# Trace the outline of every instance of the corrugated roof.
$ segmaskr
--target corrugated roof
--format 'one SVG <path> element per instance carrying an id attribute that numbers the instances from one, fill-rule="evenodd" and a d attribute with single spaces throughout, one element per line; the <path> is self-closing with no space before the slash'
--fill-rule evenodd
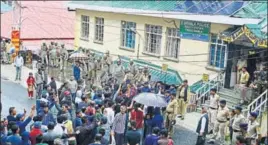
<path id="1" fill-rule="evenodd" d="M 247 4 L 249 5 L 247 5 L 241 9 L 236 13 L 232 16 L 234 17 L 247 18 L 259 18 L 263 20 L 258 24 L 256 25 L 247 25 L 247 27 L 251 29 L 253 33 L 260 37 L 261 38 L 267 38 L 267 12 L 268 2 L 266 1 L 252 1 Z"/>
<path id="2" fill-rule="evenodd" d="M 65 6 L 64 8 L 64 1 L 22 1 L 22 6 L 26 6 L 27 8 L 22 9 L 22 18 L 21 35 L 21 39 L 60 39 L 65 38 L 74 39 L 75 12 L 69 12 Z M 7 12 L 1 15 L 1 37 L 10 38 L 13 24 L 12 16 L 13 12 Z"/>

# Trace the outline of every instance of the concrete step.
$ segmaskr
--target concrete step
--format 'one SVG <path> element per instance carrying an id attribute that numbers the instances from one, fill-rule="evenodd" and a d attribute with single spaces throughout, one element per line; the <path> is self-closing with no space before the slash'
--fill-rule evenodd
<path id="1" fill-rule="evenodd" d="M 230 96 L 234 98 L 240 98 L 240 94 L 239 94 L 235 91 L 231 89 L 226 89 L 225 88 L 221 89 L 218 93 L 220 95 L 226 95 Z"/>

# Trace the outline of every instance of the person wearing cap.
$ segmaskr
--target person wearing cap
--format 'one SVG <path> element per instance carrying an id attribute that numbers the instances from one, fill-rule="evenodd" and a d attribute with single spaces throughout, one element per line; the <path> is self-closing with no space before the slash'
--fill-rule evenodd
<path id="1" fill-rule="evenodd" d="M 130 71 L 130 69 L 126 68 L 125 73 L 124 82 L 128 81 L 130 81 L 128 82 L 132 84 L 134 81 L 134 76 Z"/>
<path id="2" fill-rule="evenodd" d="M 35 77 L 34 79 L 33 74 L 34 73 L 30 72 L 26 82 L 28 87 L 27 91 L 28 89 L 28 95 L 29 99 L 33 99 L 34 88 L 35 84 Z"/>
<path id="3" fill-rule="evenodd" d="M 178 111 L 177 107 L 178 109 L 178 103 L 175 97 L 177 95 L 175 94 L 171 94 L 171 100 L 166 109 L 166 114 L 167 112 L 166 119 L 166 127 L 168 130 L 170 136 L 174 135 L 173 134 L 173 125 L 172 123 L 175 119 L 178 114 L 177 110 Z"/>
<path id="4" fill-rule="evenodd" d="M 36 144 L 36 137 L 42 134 L 43 134 L 41 128 L 42 123 L 40 122 L 36 122 L 34 123 L 34 127 L 31 131 L 29 135 L 30 137 L 30 139 L 32 144 Z"/>
<path id="5" fill-rule="evenodd" d="M 208 132 L 212 132 L 214 128 L 215 122 L 216 124 L 217 111 L 219 103 L 220 97 L 216 92 L 218 91 L 214 88 L 213 87 L 210 91 L 210 101 L 208 113 L 209 117 L 209 129 L 210 131 Z"/>
<path id="6" fill-rule="evenodd" d="M 130 60 L 129 67 L 130 73 L 133 74 L 134 77 L 137 71 L 136 65 L 135 65 L 133 60 Z"/>
<path id="7" fill-rule="evenodd" d="M 248 128 L 247 132 L 248 136 L 249 141 L 250 139 L 251 144 L 255 144 L 259 142 L 261 138 L 260 128 L 260 124 L 257 121 L 258 113 L 256 112 L 251 112 L 249 117 Z"/>
<path id="8" fill-rule="evenodd" d="M 190 100 L 190 87 L 188 85 L 188 81 L 186 80 L 184 80 L 182 85 L 178 88 L 176 93 L 176 97 L 178 104 L 178 112 L 177 110 L 178 114 L 182 115 L 181 116 L 182 121 L 184 119 L 187 106 L 187 105 Z"/>
<path id="9" fill-rule="evenodd" d="M 232 139 L 232 143 L 235 143 L 236 139 L 237 136 L 242 135 L 241 129 L 240 128 L 240 124 L 245 123 L 246 123 L 246 119 L 245 118 L 241 112 L 242 111 L 242 107 L 240 106 L 236 106 L 235 109 L 235 113 L 234 120 L 232 125 L 233 133 Z"/>
<path id="10" fill-rule="evenodd" d="M 45 63 L 48 64 L 48 60 L 47 55 L 48 48 L 46 44 L 47 43 L 43 43 L 41 47 L 41 51 L 40 54 L 42 63 L 45 64 Z"/>
<path id="11" fill-rule="evenodd" d="M 140 66 L 138 69 L 138 70 L 135 75 L 134 78 L 136 84 L 138 83 L 142 83 L 141 82 L 143 71 L 142 73 L 143 68 Z"/>
<path id="12" fill-rule="evenodd" d="M 17 114 L 16 119 L 17 120 L 16 124 L 19 126 L 20 130 L 20 134 L 24 132 L 26 129 L 25 129 L 26 127 L 31 121 L 35 113 L 35 105 L 33 105 L 31 109 L 31 111 L 28 117 L 25 119 L 26 113 L 22 114 Z"/>
<path id="13" fill-rule="evenodd" d="M 67 61 L 69 53 L 68 52 L 64 45 L 65 44 L 61 44 L 60 48 L 59 52 L 60 50 L 60 70 L 63 71 L 65 67 L 65 62 Z"/>
<path id="14" fill-rule="evenodd" d="M 143 83 L 151 81 L 150 80 L 149 68 L 147 67 L 148 66 L 144 67 L 143 71 L 140 82 Z"/>
<path id="15" fill-rule="evenodd" d="M 113 69 L 112 73 L 113 71 L 114 76 L 117 80 L 120 85 L 123 81 L 125 75 L 124 72 L 124 68 L 122 64 L 121 65 L 121 60 L 120 59 L 118 60 L 116 65 L 114 65 Z"/>
<path id="16" fill-rule="evenodd" d="M 225 131 L 227 119 L 229 116 L 229 110 L 227 106 L 226 105 L 226 100 L 220 100 L 219 103 L 220 103 L 217 113 L 215 125 L 214 127 L 212 140 L 209 141 L 213 142 L 215 138 L 216 140 L 216 138 L 219 132 L 220 144 L 224 144 L 225 142 Z"/>

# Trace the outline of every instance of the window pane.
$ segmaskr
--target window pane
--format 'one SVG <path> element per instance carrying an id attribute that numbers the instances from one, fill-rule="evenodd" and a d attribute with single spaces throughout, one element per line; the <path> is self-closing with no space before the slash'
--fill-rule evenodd
<path id="1" fill-rule="evenodd" d="M 135 48 L 135 39 L 136 35 L 135 34 L 131 29 L 134 29 L 135 31 L 136 27 L 136 23 L 134 22 L 130 22 L 122 21 L 122 34 L 121 38 L 122 36 L 122 41 L 124 41 L 124 43 L 122 43 L 122 47 L 129 48 Z"/>

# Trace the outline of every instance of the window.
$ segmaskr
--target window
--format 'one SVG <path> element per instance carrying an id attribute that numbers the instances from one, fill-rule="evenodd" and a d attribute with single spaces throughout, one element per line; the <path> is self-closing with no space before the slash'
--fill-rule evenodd
<path id="1" fill-rule="evenodd" d="M 165 56 L 177 59 L 179 54 L 180 40 L 180 36 L 179 29 L 173 28 L 167 28 L 167 34 L 166 47 Z"/>
<path id="2" fill-rule="evenodd" d="M 81 15 L 81 38 L 83 39 L 87 39 L 88 41 L 89 37 L 89 16 L 87 16 Z"/>
<path id="3" fill-rule="evenodd" d="M 161 46 L 162 30 L 162 26 L 150 25 L 146 24 L 145 29 L 146 29 L 145 34 L 146 34 L 145 37 L 145 47 L 144 51 L 147 52 L 156 54 L 160 54 Z"/>
<path id="4" fill-rule="evenodd" d="M 135 47 L 135 32 L 133 32 L 133 30 L 135 31 L 136 29 L 136 23 L 134 22 L 130 22 L 122 21 L 121 24 L 121 46 L 125 48 L 129 48 L 134 49 Z"/>
<path id="5" fill-rule="evenodd" d="M 95 20 L 95 36 L 94 40 L 99 42 L 103 42 L 104 32 L 104 18 L 102 18 L 96 17 Z"/>
<path id="6" fill-rule="evenodd" d="M 211 38 L 210 50 L 209 63 L 210 65 L 218 68 L 224 68 L 226 66 L 227 52 L 227 43 L 219 38 L 218 37 L 217 35 L 213 34 L 212 33 Z"/>

